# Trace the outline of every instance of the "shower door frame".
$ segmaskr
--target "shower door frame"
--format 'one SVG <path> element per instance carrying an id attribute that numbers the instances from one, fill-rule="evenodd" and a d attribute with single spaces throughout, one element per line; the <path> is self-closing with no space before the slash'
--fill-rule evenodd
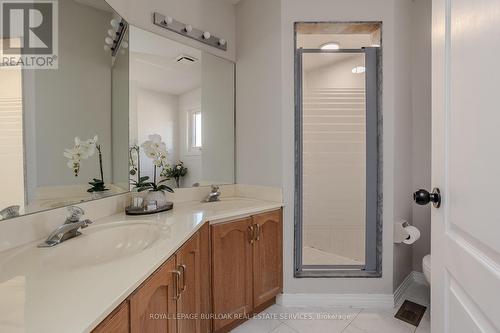
<path id="1" fill-rule="evenodd" d="M 318 277 L 381 277 L 382 237 L 381 214 L 381 181 L 382 177 L 380 168 L 381 162 L 381 146 L 380 142 L 381 124 L 381 92 L 380 47 L 367 47 L 359 49 L 347 49 L 329 50 L 296 48 L 295 55 L 295 199 L 294 219 L 295 223 L 294 276 L 299 278 Z M 303 265 L 303 258 L 303 58 L 304 54 L 344 54 L 346 53 L 359 53 L 365 55 L 365 66 L 366 136 L 366 208 L 365 221 L 366 225 L 365 242 L 365 265 Z"/>

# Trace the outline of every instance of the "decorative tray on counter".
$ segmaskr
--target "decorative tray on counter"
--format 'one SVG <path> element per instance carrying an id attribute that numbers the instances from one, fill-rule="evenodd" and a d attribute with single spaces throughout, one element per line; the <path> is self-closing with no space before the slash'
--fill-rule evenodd
<path id="1" fill-rule="evenodd" d="M 146 208 L 142 208 L 134 207 L 130 206 L 125 209 L 126 215 L 145 215 L 154 214 L 170 210 L 174 207 L 172 202 L 167 202 L 167 204 L 158 208 L 154 210 L 146 210 Z"/>

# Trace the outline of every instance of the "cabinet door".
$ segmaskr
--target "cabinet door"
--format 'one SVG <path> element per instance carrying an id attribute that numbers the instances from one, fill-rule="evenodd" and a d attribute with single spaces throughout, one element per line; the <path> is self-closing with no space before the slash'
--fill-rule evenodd
<path id="1" fill-rule="evenodd" d="M 213 322 L 214 331 L 235 323 L 245 315 L 251 313 L 253 308 L 252 299 L 252 246 L 251 242 L 252 236 L 249 229 L 252 221 L 250 218 L 225 223 L 212 225 L 211 230 L 212 252 L 212 287 L 213 311 L 216 317 Z"/>
<path id="2" fill-rule="evenodd" d="M 180 295 L 177 304 L 178 323 L 177 323 L 178 333 L 201 333 L 201 303 L 202 299 L 201 294 L 201 280 L 203 276 L 201 269 L 200 235 L 198 232 L 180 248 L 176 255 L 177 269 L 181 272 L 180 283 Z"/>
<path id="3" fill-rule="evenodd" d="M 178 288 L 178 274 L 176 274 L 175 258 L 171 258 L 165 263 L 138 288 L 130 298 L 130 321 L 132 333 L 176 333 L 176 301 Z"/>
<path id="4" fill-rule="evenodd" d="M 255 229 L 256 240 L 253 249 L 253 271 L 254 307 L 258 307 L 270 300 L 282 291 L 282 225 L 281 210 L 272 212 L 260 214 L 253 217 L 253 222 Z"/>
<path id="5" fill-rule="evenodd" d="M 91 333 L 130 333 L 129 312 L 129 308 L 128 301 L 125 301 L 116 309 L 97 327 Z"/>

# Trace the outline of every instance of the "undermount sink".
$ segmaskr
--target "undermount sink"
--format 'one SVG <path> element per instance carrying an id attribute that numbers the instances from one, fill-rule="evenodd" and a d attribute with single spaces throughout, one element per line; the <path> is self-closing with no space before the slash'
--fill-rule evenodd
<path id="1" fill-rule="evenodd" d="M 141 252 L 153 244 L 160 236 L 161 229 L 156 225 L 148 223 L 129 223 L 118 222 L 97 226 L 92 226 L 84 230 L 81 236 L 74 238 L 52 248 L 48 248 L 41 250 L 46 252 L 43 258 L 43 265 L 51 267 L 67 268 L 95 265 L 117 260 L 121 258 L 135 255 Z"/>

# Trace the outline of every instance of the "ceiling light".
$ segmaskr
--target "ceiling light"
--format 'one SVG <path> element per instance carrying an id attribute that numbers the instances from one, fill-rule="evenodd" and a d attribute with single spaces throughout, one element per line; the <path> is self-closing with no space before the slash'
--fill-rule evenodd
<path id="1" fill-rule="evenodd" d="M 353 68 L 352 71 L 353 74 L 360 74 L 365 73 L 366 69 L 364 66 L 357 66 Z"/>
<path id="2" fill-rule="evenodd" d="M 335 42 L 329 42 L 324 44 L 323 44 L 319 47 L 323 50 L 336 50 L 340 49 L 340 47 L 339 43 Z"/>

